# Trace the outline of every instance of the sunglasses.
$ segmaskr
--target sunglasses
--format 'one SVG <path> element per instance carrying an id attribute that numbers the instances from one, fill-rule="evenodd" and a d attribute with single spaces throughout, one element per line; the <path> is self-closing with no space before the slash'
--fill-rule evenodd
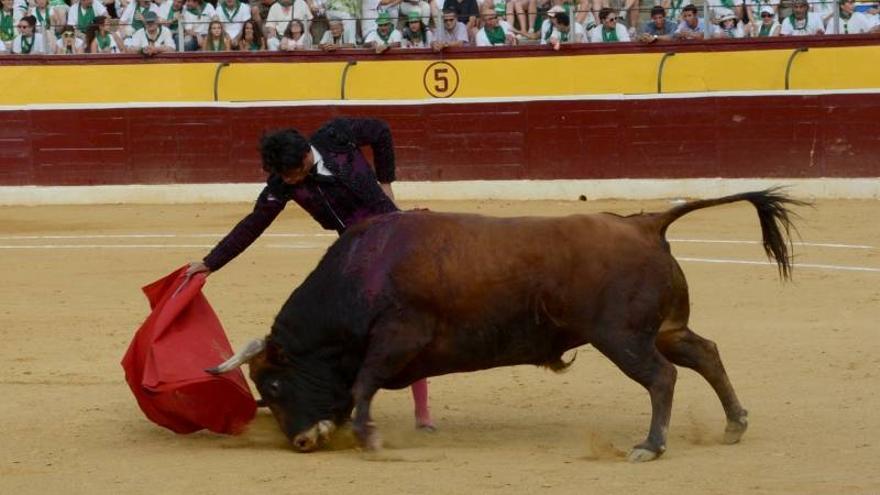
<path id="1" fill-rule="evenodd" d="M 71 38 L 75 36 L 75 33 L 71 32 L 65 32 L 61 35 L 65 38 Z"/>
<path id="2" fill-rule="evenodd" d="M 762 16 L 760 17 L 764 18 L 768 18 L 773 17 L 773 14 L 769 14 L 765 13 L 760 15 Z"/>
<path id="3" fill-rule="evenodd" d="M 605 19 L 609 22 L 616 22 L 617 20 L 616 16 L 615 18 L 607 18 Z"/>
<path id="4" fill-rule="evenodd" d="M 27 24 L 21 24 L 23 25 L 18 25 L 17 27 L 19 30 L 24 29 L 32 27 L 31 26 Z"/>

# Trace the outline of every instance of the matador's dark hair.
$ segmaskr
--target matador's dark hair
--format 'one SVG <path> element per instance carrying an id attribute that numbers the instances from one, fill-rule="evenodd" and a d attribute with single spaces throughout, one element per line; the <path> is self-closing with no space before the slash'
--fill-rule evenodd
<path id="1" fill-rule="evenodd" d="M 282 174 L 290 170 L 298 169 L 302 166 L 303 160 L 310 150 L 310 143 L 296 130 L 291 128 L 267 133 L 261 138 L 260 149 L 262 160 L 262 168 L 269 173 Z"/>

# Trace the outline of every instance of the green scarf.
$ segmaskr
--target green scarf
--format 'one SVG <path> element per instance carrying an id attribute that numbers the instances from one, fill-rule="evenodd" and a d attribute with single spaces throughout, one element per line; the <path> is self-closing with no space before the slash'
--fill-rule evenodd
<path id="1" fill-rule="evenodd" d="M 504 44 L 506 38 L 504 30 L 501 26 L 497 26 L 491 31 L 486 27 L 483 28 L 491 45 L 497 45 Z"/>
<path id="2" fill-rule="evenodd" d="M 254 41 L 252 41 L 249 45 L 249 51 L 260 51 L 262 47 L 260 46 L 262 45 Z"/>
<path id="3" fill-rule="evenodd" d="M 174 19 L 175 11 L 172 3 L 171 7 L 169 8 L 168 13 L 165 20 L 170 20 Z M 176 32 L 178 28 L 178 22 L 179 21 L 175 20 L 169 24 L 169 28 L 172 32 Z M 172 1 L 168 0 L 166 1 Z"/>
<path id="4" fill-rule="evenodd" d="M 732 0 L 721 0 L 721 2 L 723 5 L 725 7 L 731 10 L 734 10 L 734 1 Z"/>
<path id="5" fill-rule="evenodd" d="M 773 25 L 764 25 L 762 22 L 758 36 L 761 37 L 768 37 L 770 34 Z"/>
<path id="6" fill-rule="evenodd" d="M 389 40 L 394 30 L 393 28 L 388 31 L 387 35 L 382 35 L 381 32 L 377 27 L 376 33 L 381 40 L 386 44 L 388 44 L 388 40 Z"/>
<path id="7" fill-rule="evenodd" d="M 791 14 L 789 17 L 790 22 L 794 30 L 802 31 L 806 31 L 809 24 L 809 13 L 807 13 L 803 22 L 803 26 L 799 28 L 797 22 L 798 22 L 795 17 L 795 14 Z"/>
<path id="8" fill-rule="evenodd" d="M 205 4 L 203 4 L 199 10 L 192 9 L 188 7 L 187 6 L 186 11 L 196 16 L 197 17 L 201 17 L 203 12 L 205 8 Z"/>
<path id="9" fill-rule="evenodd" d="M 35 35 L 31 35 L 33 36 L 27 37 L 21 36 L 21 54 L 30 54 L 35 40 Z"/>
<path id="10" fill-rule="evenodd" d="M 569 39 L 569 35 L 570 31 L 568 32 L 564 32 L 560 31 L 560 41 L 563 42 L 567 42 Z"/>
<path id="11" fill-rule="evenodd" d="M 223 42 L 222 38 L 218 40 L 212 40 L 208 43 L 207 47 L 208 51 L 214 52 L 218 52 L 223 51 Z"/>
<path id="12" fill-rule="evenodd" d="M 15 39 L 15 33 L 13 25 L 13 14 L 11 13 L 7 14 L 6 12 L 0 11 L 0 40 L 5 41 L 9 41 Z"/>
<path id="13" fill-rule="evenodd" d="M 77 23 L 77 29 L 82 32 L 86 31 L 89 25 L 93 23 L 95 16 L 94 7 L 90 6 L 86 11 L 83 11 L 81 5 L 77 3 L 78 14 Z"/>
<path id="14" fill-rule="evenodd" d="M 602 29 L 602 34 L 603 42 L 618 42 L 619 40 L 616 32 L 616 28 L 609 30 L 603 26 Z"/>
<path id="15" fill-rule="evenodd" d="M 228 9 L 225 1 L 221 0 L 221 7 L 225 15 L 228 20 L 232 21 L 237 14 L 241 6 L 240 2 L 236 1 L 234 10 L 231 14 Z"/>
<path id="16" fill-rule="evenodd" d="M 51 19 L 49 15 L 49 6 L 45 10 L 45 16 L 41 14 L 39 8 L 35 7 L 34 14 L 38 21 L 38 24 L 44 27 L 44 29 L 49 29 L 51 26 Z"/>
<path id="17" fill-rule="evenodd" d="M 135 6 L 135 16 L 133 17 L 132 28 L 135 32 L 136 31 L 144 27 L 143 21 L 135 19 L 139 12 L 142 16 L 145 12 L 149 11 L 149 6 L 145 8 L 141 8 L 140 6 Z"/>
<path id="18" fill-rule="evenodd" d="M 95 38 L 98 48 L 101 53 L 109 49 L 111 42 L 111 38 L 109 33 L 102 35 L 97 33 Z"/>

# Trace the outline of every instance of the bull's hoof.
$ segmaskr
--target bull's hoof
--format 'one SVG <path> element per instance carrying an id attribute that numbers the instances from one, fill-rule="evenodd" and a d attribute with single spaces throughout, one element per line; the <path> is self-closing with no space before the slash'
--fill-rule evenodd
<path id="1" fill-rule="evenodd" d="M 362 426 L 355 425 L 354 428 L 355 433 L 362 448 L 367 451 L 374 452 L 382 449 L 382 442 L 381 437 L 376 430 L 375 425 L 371 422 L 366 425 Z"/>
<path id="2" fill-rule="evenodd" d="M 637 447 L 632 449 L 627 458 L 629 462 L 645 462 L 650 461 L 656 459 L 659 455 L 658 453 L 648 449 L 639 447 Z"/>
<path id="3" fill-rule="evenodd" d="M 665 450 L 665 446 L 658 447 L 647 441 L 633 447 L 628 456 L 628 460 L 631 462 L 644 462 L 653 460 L 659 457 Z"/>
<path id="4" fill-rule="evenodd" d="M 747 411 L 743 410 L 743 411 L 740 417 L 734 420 L 728 420 L 723 439 L 723 444 L 734 444 L 739 442 L 747 429 L 748 425 Z"/>

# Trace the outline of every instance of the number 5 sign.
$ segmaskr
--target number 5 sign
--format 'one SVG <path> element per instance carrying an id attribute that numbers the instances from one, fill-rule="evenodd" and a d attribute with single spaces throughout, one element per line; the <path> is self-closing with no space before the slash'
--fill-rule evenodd
<path id="1" fill-rule="evenodd" d="M 452 96 L 457 91 L 459 84 L 459 75 L 455 67 L 447 62 L 435 62 L 427 67 L 423 76 L 423 80 L 424 86 L 428 94 L 436 98 L 447 98 Z"/>

